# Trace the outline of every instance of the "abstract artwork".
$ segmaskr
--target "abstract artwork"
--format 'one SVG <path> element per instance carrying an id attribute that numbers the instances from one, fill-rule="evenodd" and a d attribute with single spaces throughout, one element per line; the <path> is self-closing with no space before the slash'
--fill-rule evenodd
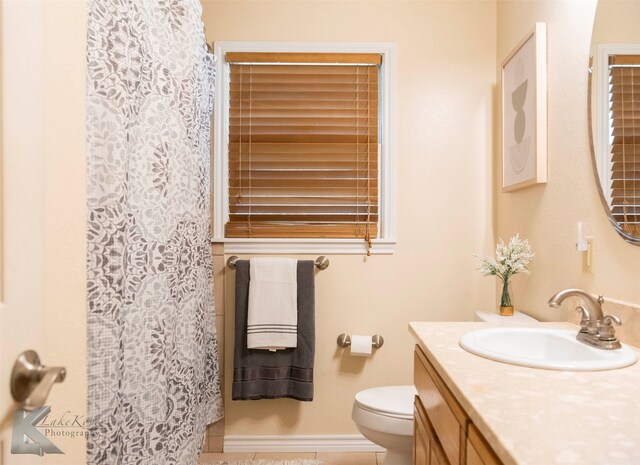
<path id="1" fill-rule="evenodd" d="M 536 23 L 535 28 L 516 46 L 502 63 L 502 151 L 503 191 L 507 192 L 536 184 L 547 183 L 547 131 L 546 124 L 547 110 L 546 69 L 546 23 Z"/>

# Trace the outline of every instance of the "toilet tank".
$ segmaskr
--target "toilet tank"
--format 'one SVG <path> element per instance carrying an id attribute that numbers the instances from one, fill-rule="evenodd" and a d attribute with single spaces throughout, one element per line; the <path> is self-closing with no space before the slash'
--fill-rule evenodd
<path id="1" fill-rule="evenodd" d="M 477 310 L 475 312 L 474 321 L 489 322 L 495 323 L 508 322 L 530 323 L 537 322 L 538 320 L 530 316 L 520 312 L 515 311 L 513 316 L 502 316 L 495 312 L 487 311 L 483 311 Z"/>

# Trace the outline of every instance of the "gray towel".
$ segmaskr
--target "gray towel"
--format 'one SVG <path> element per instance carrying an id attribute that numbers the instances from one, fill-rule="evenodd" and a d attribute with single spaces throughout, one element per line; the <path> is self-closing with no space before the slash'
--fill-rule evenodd
<path id="1" fill-rule="evenodd" d="M 297 347 L 271 352 L 247 348 L 247 329 L 248 297 L 250 276 L 248 260 L 237 260 L 236 265 L 236 300 L 235 323 L 234 366 L 232 393 L 232 400 L 250 400 L 288 397 L 303 401 L 313 401 L 313 372 L 315 345 L 315 316 L 314 261 L 297 261 L 297 296 L 298 320 Z"/>

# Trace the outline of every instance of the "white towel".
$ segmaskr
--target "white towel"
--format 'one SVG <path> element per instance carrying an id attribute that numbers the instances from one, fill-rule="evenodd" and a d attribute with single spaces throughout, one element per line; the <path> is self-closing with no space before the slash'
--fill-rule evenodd
<path id="1" fill-rule="evenodd" d="M 274 350 L 288 348 L 293 348 L 297 346 L 297 260 L 286 258 L 251 258 L 250 263 L 250 273 L 247 330 L 247 348 L 252 349 L 259 349 Z"/>

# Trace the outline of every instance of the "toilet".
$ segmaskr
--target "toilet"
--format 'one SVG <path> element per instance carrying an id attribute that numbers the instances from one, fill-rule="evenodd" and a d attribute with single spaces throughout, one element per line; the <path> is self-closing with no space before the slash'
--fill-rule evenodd
<path id="1" fill-rule="evenodd" d="M 358 429 L 364 437 L 387 450 L 384 465 L 412 465 L 413 425 L 413 405 L 416 392 L 414 385 L 408 386 L 387 386 L 371 388 L 358 392 L 355 397 L 352 412 L 352 418 Z M 516 311 L 513 316 L 500 316 L 497 312 L 475 311 L 475 321 L 498 323 L 530 323 L 539 321 L 529 316 Z"/>
<path id="2" fill-rule="evenodd" d="M 356 394 L 351 417 L 364 437 L 387 450 L 384 465 L 412 465 L 413 407 L 414 397 L 417 393 L 413 385 L 406 386 L 389 386 L 377 387 L 361 391 Z"/>

